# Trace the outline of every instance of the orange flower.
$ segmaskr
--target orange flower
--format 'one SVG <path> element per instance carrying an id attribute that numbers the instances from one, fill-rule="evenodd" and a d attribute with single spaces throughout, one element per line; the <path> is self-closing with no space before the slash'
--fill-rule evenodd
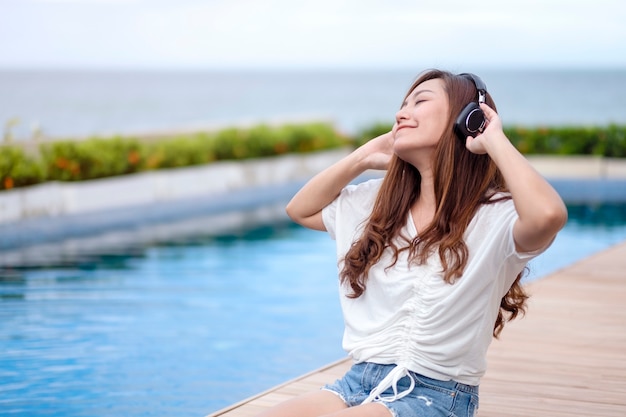
<path id="1" fill-rule="evenodd" d="M 4 179 L 3 184 L 5 189 L 12 189 L 14 186 L 14 182 L 12 178 L 10 177 L 8 177 Z"/>
<path id="2" fill-rule="evenodd" d="M 130 164 L 133 165 L 137 164 L 140 160 L 140 154 L 136 150 L 132 150 L 128 155 L 127 159 Z"/>
<path id="3" fill-rule="evenodd" d="M 60 157 L 56 159 L 55 164 L 58 168 L 63 169 L 67 168 L 68 164 L 69 166 L 69 161 L 66 159 L 62 157 Z"/>
<path id="4" fill-rule="evenodd" d="M 274 149 L 277 154 L 282 154 L 287 153 L 288 149 L 287 144 L 283 142 L 279 142 L 274 145 Z"/>

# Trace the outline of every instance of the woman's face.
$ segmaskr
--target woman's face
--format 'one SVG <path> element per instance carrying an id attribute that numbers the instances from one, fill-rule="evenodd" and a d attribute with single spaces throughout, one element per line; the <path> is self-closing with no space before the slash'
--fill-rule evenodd
<path id="1" fill-rule="evenodd" d="M 410 163 L 425 156 L 429 157 L 448 126 L 449 106 L 448 96 L 444 89 L 444 85 L 442 79 L 432 79 L 419 84 L 409 95 L 396 115 L 396 121 L 392 130 L 394 141 L 394 152 L 402 159 Z"/>

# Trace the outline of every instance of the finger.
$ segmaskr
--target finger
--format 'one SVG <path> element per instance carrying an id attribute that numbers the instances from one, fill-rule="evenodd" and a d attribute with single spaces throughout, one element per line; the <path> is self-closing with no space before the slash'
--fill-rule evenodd
<path id="1" fill-rule="evenodd" d="M 483 112 L 495 113 L 495 111 L 489 106 L 485 103 L 480 103 L 479 105 Z"/>
<path id="2" fill-rule="evenodd" d="M 484 103 L 480 103 L 480 107 L 484 114 L 487 121 L 490 121 L 492 118 L 497 117 L 497 113 L 490 107 L 488 105 Z"/>

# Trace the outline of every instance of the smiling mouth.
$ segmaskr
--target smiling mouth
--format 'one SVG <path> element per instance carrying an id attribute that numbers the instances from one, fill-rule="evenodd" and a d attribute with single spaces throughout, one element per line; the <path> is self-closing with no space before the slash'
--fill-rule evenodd
<path id="1" fill-rule="evenodd" d="M 414 126 L 403 125 L 405 126 L 400 126 L 396 129 L 396 133 L 403 129 L 407 128 L 411 128 Z"/>

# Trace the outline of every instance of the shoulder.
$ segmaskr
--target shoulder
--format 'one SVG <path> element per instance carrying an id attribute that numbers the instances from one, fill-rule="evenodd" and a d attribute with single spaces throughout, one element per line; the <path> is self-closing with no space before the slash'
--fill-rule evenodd
<path id="1" fill-rule="evenodd" d="M 377 178 L 354 184 L 350 184 L 343 189 L 339 197 L 345 199 L 372 199 L 376 197 L 383 181 L 383 178 Z"/>
<path id="2" fill-rule="evenodd" d="M 356 184 L 352 184 L 345 187 L 341 192 L 337 198 L 322 210 L 322 217 L 327 231 L 334 237 L 336 232 L 340 232 L 346 230 L 353 234 L 355 229 L 359 228 L 371 212 L 379 190 L 382 183 L 382 179 L 373 179 Z"/>
<path id="3" fill-rule="evenodd" d="M 383 181 L 381 177 L 375 179 L 369 180 L 354 184 L 351 184 L 345 187 L 333 203 L 339 206 L 350 207 L 354 206 L 365 207 L 370 207 L 374 202 Z"/>
<path id="4" fill-rule="evenodd" d="M 513 200 L 510 194 L 501 192 L 494 195 L 485 203 L 478 208 L 470 224 L 470 230 L 479 230 L 486 233 L 490 231 L 495 232 L 494 228 L 498 228 L 503 227 L 508 228 L 512 227 L 514 222 L 517 218 L 517 214 Z"/>
<path id="5" fill-rule="evenodd" d="M 383 179 L 374 179 L 355 184 L 351 184 L 344 188 L 333 204 L 336 206 L 336 210 L 341 211 L 347 211 L 355 214 L 360 213 L 369 215 L 373 206 L 381 186 Z"/>

